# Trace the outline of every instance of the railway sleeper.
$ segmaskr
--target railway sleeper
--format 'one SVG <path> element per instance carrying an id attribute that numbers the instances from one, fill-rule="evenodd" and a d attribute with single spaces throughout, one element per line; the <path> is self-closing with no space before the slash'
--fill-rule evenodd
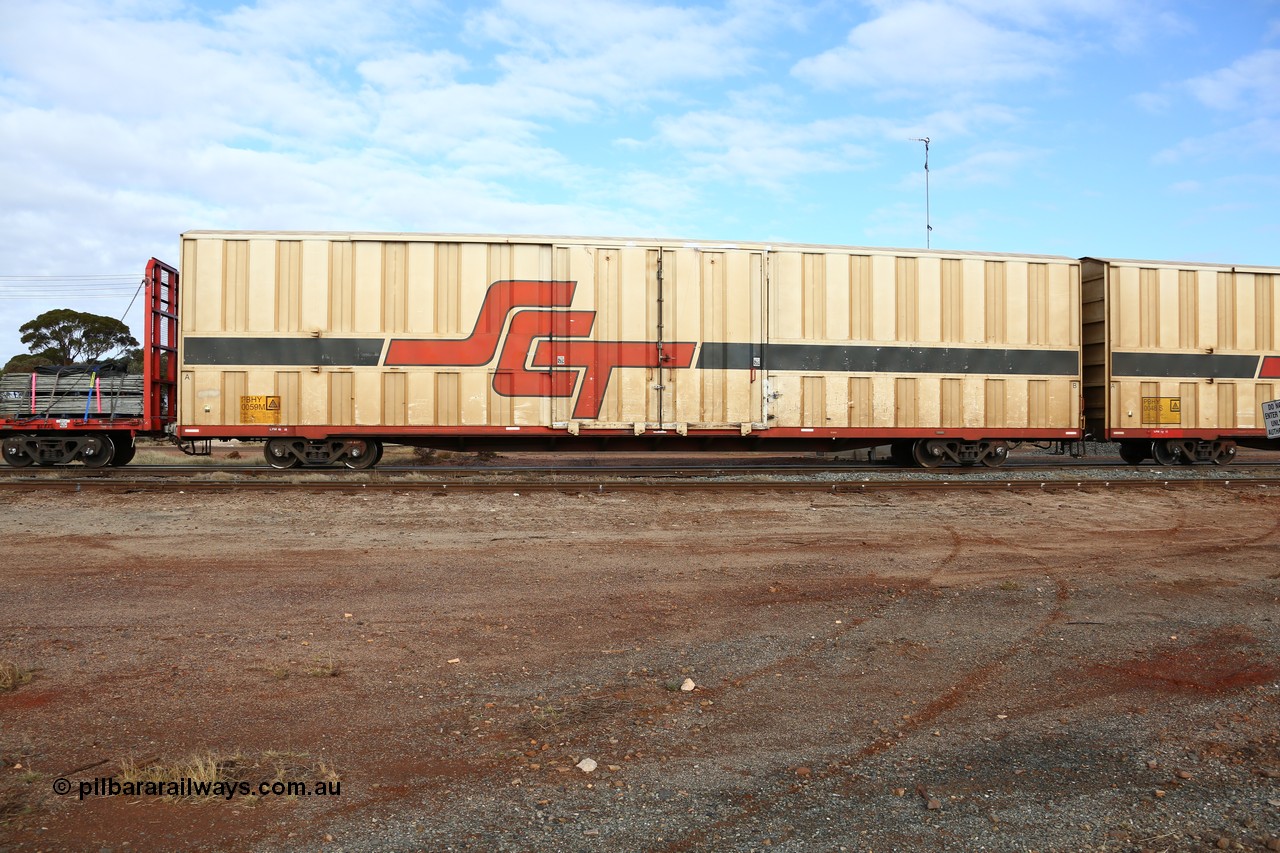
<path id="1" fill-rule="evenodd" d="M 968 441 L 957 439 L 921 439 L 912 446 L 913 461 L 919 466 L 929 468 L 936 467 L 946 461 L 966 466 L 981 464 L 988 467 L 998 467 L 1008 460 L 1009 446 L 1006 441 L 984 439 L 973 441 Z"/>

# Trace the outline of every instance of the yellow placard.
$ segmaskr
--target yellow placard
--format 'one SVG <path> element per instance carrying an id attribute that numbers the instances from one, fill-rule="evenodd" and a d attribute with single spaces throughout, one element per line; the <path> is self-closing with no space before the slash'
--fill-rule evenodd
<path id="1" fill-rule="evenodd" d="M 280 424 L 280 417 L 281 405 L 279 396 L 255 395 L 249 395 L 240 397 L 240 420 L 242 424 Z"/>
<path id="2" fill-rule="evenodd" d="M 1160 425 L 1181 425 L 1181 412 L 1180 397 L 1142 397 L 1142 423 Z"/>

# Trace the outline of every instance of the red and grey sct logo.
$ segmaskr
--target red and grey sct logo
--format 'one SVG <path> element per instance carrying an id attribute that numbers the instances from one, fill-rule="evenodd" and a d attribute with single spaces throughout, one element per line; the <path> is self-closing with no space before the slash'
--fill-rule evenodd
<path id="1" fill-rule="evenodd" d="M 602 341 L 590 339 L 596 312 L 570 309 L 577 282 L 559 281 L 505 280 L 490 285 L 470 335 L 462 339 L 392 339 L 383 364 L 387 366 L 422 366 L 475 367 L 489 364 L 498 357 L 492 388 L 500 395 L 565 398 L 578 394 L 571 417 L 581 420 L 598 418 L 613 369 L 646 367 L 689 368 L 698 344 L 691 342 L 659 343 L 652 341 Z"/>

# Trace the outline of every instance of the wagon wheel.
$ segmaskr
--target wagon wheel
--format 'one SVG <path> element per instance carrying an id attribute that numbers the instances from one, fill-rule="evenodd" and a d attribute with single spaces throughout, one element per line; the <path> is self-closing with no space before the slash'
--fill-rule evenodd
<path id="1" fill-rule="evenodd" d="M 360 440 L 348 442 L 348 447 L 342 463 L 349 469 L 361 470 L 373 467 L 380 460 L 382 453 L 382 447 L 380 442 L 372 440 Z"/>
<path id="2" fill-rule="evenodd" d="M 914 442 L 907 440 L 898 440 L 892 442 L 890 446 L 890 458 L 894 465 L 904 467 L 908 467 L 914 464 Z"/>
<path id="3" fill-rule="evenodd" d="M 6 462 L 11 466 L 17 468 L 24 468 L 33 464 L 34 460 L 26 451 L 22 444 L 23 436 L 12 436 L 5 439 L 0 447 Z"/>
<path id="4" fill-rule="evenodd" d="M 286 469 L 297 467 L 300 463 L 299 458 L 294 454 L 290 440 L 281 438 L 267 440 L 264 449 L 264 455 L 268 464 L 273 468 Z"/>
<path id="5" fill-rule="evenodd" d="M 91 468 L 100 468 L 111 464 L 115 451 L 114 444 L 110 437 L 103 435 L 92 435 L 85 440 L 80 450 L 80 458 L 85 466 Z"/>
<path id="6" fill-rule="evenodd" d="M 981 460 L 984 466 L 993 468 L 1002 466 L 1008 459 L 1009 447 L 1004 441 L 992 442 L 987 454 Z"/>
<path id="7" fill-rule="evenodd" d="M 1213 464 L 1220 466 L 1230 464 L 1236 456 L 1237 448 L 1234 442 L 1221 442 L 1215 449 L 1212 458 Z"/>
<path id="8" fill-rule="evenodd" d="M 945 458 L 940 444 L 929 440 L 920 440 L 915 443 L 913 451 L 914 459 L 919 466 L 926 468 L 933 468 L 939 466 Z"/>
<path id="9" fill-rule="evenodd" d="M 1149 445 L 1143 442 L 1129 441 L 1120 442 L 1119 451 L 1119 455 L 1124 462 L 1131 465 L 1139 465 L 1149 457 Z"/>
<path id="10" fill-rule="evenodd" d="M 130 439 L 127 444 L 120 443 L 122 440 L 116 442 L 115 452 L 110 463 L 113 467 L 123 466 L 132 461 L 136 454 L 136 444 Z"/>
<path id="11" fill-rule="evenodd" d="M 1169 466 L 1180 462 L 1183 455 L 1181 448 L 1175 443 L 1165 440 L 1157 440 L 1152 442 L 1151 454 L 1156 463 L 1163 466 Z"/>

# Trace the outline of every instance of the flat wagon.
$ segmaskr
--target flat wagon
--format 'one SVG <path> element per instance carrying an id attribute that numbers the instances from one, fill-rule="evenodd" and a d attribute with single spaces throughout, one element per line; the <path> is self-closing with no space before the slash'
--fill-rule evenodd
<path id="1" fill-rule="evenodd" d="M 377 463 L 383 442 L 462 449 L 597 447 L 835 450 L 889 444 L 903 461 L 999 465 L 1013 441 L 1074 441 L 1083 435 L 1080 263 L 1076 258 L 796 245 L 690 243 L 677 241 L 439 235 L 197 231 L 183 234 L 178 438 L 264 440 L 267 461 L 278 467 L 338 463 L 357 468 Z"/>
<path id="2" fill-rule="evenodd" d="M 178 270 L 153 258 L 147 265 L 143 283 L 146 330 L 144 334 L 142 375 L 128 375 L 102 363 L 27 375 L 7 374 L 0 383 L 0 451 L 8 464 L 17 467 L 70 463 L 78 460 L 91 467 L 126 464 L 133 458 L 137 436 L 165 437 L 177 420 Z"/>
<path id="3" fill-rule="evenodd" d="M 1275 449 L 1277 442 L 1267 440 L 1261 404 L 1276 399 L 1280 373 L 1277 332 L 1280 328 L 1280 268 L 1082 258 L 1083 352 L 1087 428 L 1092 435 L 1119 443 L 1122 458 L 1135 465 L 1150 457 L 1160 464 L 1211 462 L 1225 464 L 1234 457 L 1237 445 Z"/>

